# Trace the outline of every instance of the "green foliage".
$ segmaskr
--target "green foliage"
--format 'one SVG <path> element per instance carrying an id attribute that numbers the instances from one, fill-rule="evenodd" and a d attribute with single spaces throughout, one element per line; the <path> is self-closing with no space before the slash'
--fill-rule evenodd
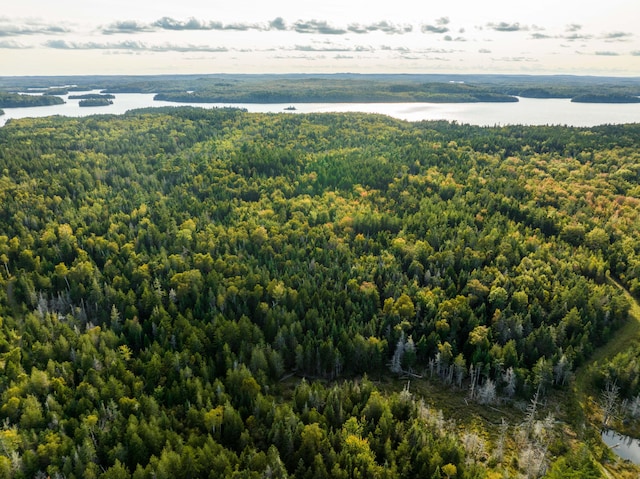
<path id="1" fill-rule="evenodd" d="M 622 292 L 607 278 L 610 273 L 633 291 L 640 280 L 638 236 L 638 125 L 589 129 L 512 127 L 486 129 L 442 123 L 412 124 L 372 115 L 257 115 L 233 109 L 210 110 L 179 108 L 131 112 L 121 117 L 56 118 L 15 120 L 0 130 L 0 367 L 1 471 L 17 477 L 60 474 L 69 477 L 229 477 L 233 475 L 293 477 L 482 477 L 483 466 L 461 441 L 458 429 L 408 393 L 382 394 L 362 374 L 379 378 L 393 361 L 397 372 L 428 373 L 458 387 L 494 385 L 498 397 L 529 396 L 537 388 L 563 387 L 572 368 L 584 361 L 625 320 L 629 305 Z M 300 381 L 292 391 L 281 381 L 288 373 L 323 381 Z M 627 368 L 631 391 L 638 386 L 634 368 Z M 557 465 L 559 472 L 572 467 L 569 459 Z"/>
<path id="2" fill-rule="evenodd" d="M 462 83 L 443 83 L 439 81 L 423 83 L 398 79 L 394 82 L 383 78 L 373 79 L 353 79 L 346 81 L 340 78 L 327 78 L 320 82 L 318 78 L 311 77 L 306 79 L 294 78 L 266 79 L 262 82 L 244 81 L 231 84 L 218 82 L 200 85 L 197 90 L 159 93 L 153 98 L 157 100 L 195 103 L 287 103 L 310 102 L 430 102 L 438 103 L 447 102 L 459 103 L 482 102 L 518 102 L 516 97 L 496 91 L 492 88 L 485 85 L 470 85 Z"/>
<path id="3" fill-rule="evenodd" d="M 100 97 L 98 98 L 91 98 L 83 99 L 79 101 L 79 107 L 88 107 L 107 106 L 113 104 L 112 100 L 106 97 Z"/>
<path id="4" fill-rule="evenodd" d="M 610 93 L 612 94 L 584 94 L 575 96 L 571 100 L 572 102 L 591 103 L 640 103 L 640 98 L 636 97 L 638 96 Z"/>
<path id="5" fill-rule="evenodd" d="M 12 93 L 0 91 L 0 107 L 6 108 L 27 107 L 41 106 L 61 104 L 65 102 L 59 97 L 50 95 L 33 95 Z"/>
<path id="6" fill-rule="evenodd" d="M 602 477 L 599 466 L 594 461 L 586 447 L 582 447 L 577 451 L 565 456 L 561 457 L 553 463 L 550 469 L 544 477 L 546 479 L 597 479 Z"/>

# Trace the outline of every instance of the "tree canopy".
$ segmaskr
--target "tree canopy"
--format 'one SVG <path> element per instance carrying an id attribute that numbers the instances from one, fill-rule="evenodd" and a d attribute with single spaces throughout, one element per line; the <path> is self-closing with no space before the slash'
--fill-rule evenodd
<path id="1" fill-rule="evenodd" d="M 428 377 L 454 388 L 469 388 L 471 398 L 485 404 L 565 387 L 572 372 L 625 321 L 630 303 L 609 276 L 640 296 L 639 202 L 640 160 L 635 144 L 640 125 L 605 126 L 596 128 L 518 127 L 482 128 L 438 122 L 407 123 L 381 116 L 360 114 L 264 115 L 229 109 L 168 108 L 133 111 L 125 115 L 17 120 L 0 129 L 0 336 L 1 395 L 0 468 L 8 477 L 264 477 L 487 477 L 491 470 L 525 470 L 539 449 L 523 447 L 520 459 L 486 461 L 499 444 L 460 429 L 410 391 L 381 391 L 368 378 L 394 373 Z M 528 432 L 532 445 L 548 441 L 548 425 Z M 573 465 L 570 458 L 553 466 L 556 475 Z M 280 380 L 291 374 L 310 379 L 292 383 Z M 582 455 L 580 466 L 591 467 L 590 457 Z"/>

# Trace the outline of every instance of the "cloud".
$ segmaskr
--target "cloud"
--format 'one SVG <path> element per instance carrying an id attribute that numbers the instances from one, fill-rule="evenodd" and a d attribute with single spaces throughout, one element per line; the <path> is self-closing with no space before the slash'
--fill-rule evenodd
<path id="1" fill-rule="evenodd" d="M 278 17 L 273 20 L 269 22 L 269 28 L 273 30 L 283 31 L 287 29 L 286 24 L 282 17 Z"/>
<path id="2" fill-rule="evenodd" d="M 611 51 L 597 51 L 596 50 L 595 55 L 600 56 L 619 56 L 619 53 Z"/>
<path id="3" fill-rule="evenodd" d="M 25 49 L 34 48 L 17 42 L 13 40 L 3 40 L 1 41 L 0 42 L 0 49 Z"/>
<path id="4" fill-rule="evenodd" d="M 414 28 L 410 25 L 397 25 L 387 21 L 380 21 L 366 25 L 354 24 L 350 24 L 347 28 L 350 33 L 364 34 L 378 31 L 389 34 L 401 34 L 410 33 Z"/>
<path id="5" fill-rule="evenodd" d="M 247 31 L 251 30 L 264 31 L 293 31 L 303 34 L 342 35 L 349 33 L 364 34 L 375 32 L 381 32 L 389 34 L 403 34 L 411 32 L 414 28 L 410 25 L 397 25 L 385 20 L 368 24 L 351 23 L 346 27 L 333 26 L 324 20 L 298 20 L 289 26 L 282 17 L 278 17 L 266 23 L 224 23 L 217 21 L 204 21 L 192 17 L 186 20 L 180 20 L 169 17 L 163 17 L 150 24 L 146 24 L 128 20 L 115 22 L 103 28 L 102 33 L 107 34 L 115 34 L 119 33 L 130 34 L 161 30 L 180 31 Z M 441 23 L 449 20 L 444 17 L 436 21 Z"/>
<path id="6" fill-rule="evenodd" d="M 89 50 L 96 49 L 96 50 L 109 49 L 145 50 L 144 44 L 136 41 L 125 41 L 116 43 L 78 42 L 72 42 L 64 40 L 49 40 L 43 44 L 49 48 L 65 50 Z"/>
<path id="7" fill-rule="evenodd" d="M 339 35 L 346 34 L 348 30 L 331 26 L 325 20 L 308 20 L 310 21 L 297 20 L 293 25 L 292 29 L 298 33 L 310 34 Z"/>
<path id="8" fill-rule="evenodd" d="M 565 31 L 570 32 L 574 32 L 578 31 L 582 29 L 582 25 L 578 24 L 570 24 L 566 26 Z"/>
<path id="9" fill-rule="evenodd" d="M 449 28 L 445 26 L 441 25 L 436 26 L 434 25 L 423 25 L 421 29 L 422 33 L 445 33 L 449 31 Z"/>
<path id="10" fill-rule="evenodd" d="M 537 62 L 537 60 L 532 58 L 519 56 L 520 57 L 508 57 L 496 58 L 492 58 L 493 61 L 506 62 Z"/>
<path id="11" fill-rule="evenodd" d="M 325 58 L 324 56 L 304 55 L 276 55 L 271 58 L 278 60 L 296 60 L 315 61 L 320 60 Z"/>
<path id="12" fill-rule="evenodd" d="M 320 47 L 308 45 L 296 45 L 293 49 L 297 51 L 312 52 L 373 52 L 374 48 L 367 46 L 363 46 L 361 45 L 353 47 L 349 47 L 333 45 L 321 46 Z"/>
<path id="13" fill-rule="evenodd" d="M 640 56 L 640 50 L 635 50 L 637 51 L 632 51 L 630 54 L 633 56 Z"/>
<path id="14" fill-rule="evenodd" d="M 388 45 L 382 45 L 378 48 L 383 51 L 395 51 L 399 52 L 406 53 L 410 52 L 410 49 L 406 47 L 392 47 Z"/>
<path id="15" fill-rule="evenodd" d="M 210 52 L 217 53 L 230 51 L 224 47 L 213 47 L 205 45 L 194 45 L 190 44 L 184 45 L 169 44 L 169 43 L 158 45 L 149 45 L 142 42 L 127 40 L 128 41 L 102 43 L 96 42 L 68 42 L 64 40 L 52 40 L 43 44 L 49 48 L 65 50 L 120 50 L 137 51 L 160 52 Z"/>
<path id="16" fill-rule="evenodd" d="M 529 27 L 520 25 L 518 22 L 514 23 L 501 22 L 497 23 L 489 23 L 485 26 L 495 31 L 502 32 L 508 32 L 527 31 Z"/>
<path id="17" fill-rule="evenodd" d="M 453 41 L 458 42 L 465 42 L 467 41 L 466 38 L 460 36 L 456 37 L 455 38 L 449 35 L 445 35 L 443 38 L 444 40 L 449 42 Z"/>
<path id="18" fill-rule="evenodd" d="M 620 42 L 628 41 L 632 36 L 633 38 L 633 34 L 628 32 L 616 31 L 617 32 L 612 32 L 605 34 L 604 34 L 602 38 L 606 41 L 611 42 L 615 41 Z"/>
<path id="19" fill-rule="evenodd" d="M 153 22 L 152 26 L 163 30 L 182 31 L 196 31 L 201 30 L 205 31 L 214 30 L 231 30 L 240 31 L 257 30 L 282 29 L 284 22 L 281 18 L 277 18 L 270 22 L 268 26 L 252 23 L 240 23 L 242 22 L 224 24 L 218 21 L 203 21 L 192 17 L 184 21 L 174 19 L 170 17 L 163 17 Z"/>
<path id="20" fill-rule="evenodd" d="M 155 27 L 165 30 L 181 31 L 186 30 L 224 30 L 225 26 L 220 22 L 211 21 L 205 22 L 192 17 L 185 21 L 177 20 L 170 17 L 163 17 L 155 21 L 152 25 Z"/>
<path id="21" fill-rule="evenodd" d="M 488 54 L 492 53 L 492 51 L 488 49 L 486 49 L 482 48 L 484 49 L 480 49 L 479 48 L 478 53 L 484 54 Z"/>
<path id="22" fill-rule="evenodd" d="M 449 17 L 441 17 L 435 20 L 435 25 L 426 24 L 421 27 L 421 31 L 424 33 L 439 33 L 437 34 L 447 33 L 450 29 L 445 25 L 449 25 L 450 21 Z"/>
<path id="23" fill-rule="evenodd" d="M 176 20 L 170 17 L 163 17 L 153 22 L 153 26 L 165 30 L 173 30 L 177 31 L 186 30 L 209 30 L 222 29 L 223 27 L 222 23 L 218 22 L 205 22 L 198 20 L 193 17 L 185 21 Z"/>
<path id="24" fill-rule="evenodd" d="M 593 36 L 592 35 L 572 33 L 573 34 L 561 36 L 562 39 L 569 41 L 584 40 L 588 40 L 593 38 Z"/>
<path id="25" fill-rule="evenodd" d="M 553 36 L 549 36 L 551 35 L 544 34 L 537 32 L 533 33 L 532 33 L 530 38 L 536 40 L 547 39 L 556 38 Z"/>
<path id="26" fill-rule="evenodd" d="M 138 22 L 134 20 L 126 20 L 124 21 L 118 21 L 113 23 L 102 29 L 102 33 L 109 35 L 122 33 L 127 34 L 132 34 L 153 31 L 153 27 L 147 24 L 143 24 Z"/>
<path id="27" fill-rule="evenodd" d="M 354 50 L 344 47 L 339 47 L 335 46 L 331 47 L 316 47 L 308 45 L 297 45 L 293 48 L 295 51 L 312 52 L 350 52 Z"/>
<path id="28" fill-rule="evenodd" d="M 52 35 L 66 33 L 69 31 L 65 27 L 58 25 L 52 25 L 38 24 L 36 23 L 19 25 L 7 18 L 0 19 L 0 37 L 5 37 L 27 35 L 35 35 L 39 34 Z"/>

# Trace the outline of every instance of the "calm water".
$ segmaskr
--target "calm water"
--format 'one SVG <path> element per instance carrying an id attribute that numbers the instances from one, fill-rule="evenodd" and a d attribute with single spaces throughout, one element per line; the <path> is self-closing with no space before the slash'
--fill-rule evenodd
<path id="1" fill-rule="evenodd" d="M 640 464 L 640 440 L 636 439 L 620 434 L 612 430 L 606 429 L 601 432 L 602 441 L 611 448 L 613 452 L 623 459 L 628 460 L 636 464 Z"/>
<path id="2" fill-rule="evenodd" d="M 535 99 L 521 98 L 518 103 L 468 103 L 448 104 L 426 103 L 302 103 L 293 105 L 296 109 L 293 113 L 330 112 L 355 112 L 378 113 L 409 121 L 434 120 L 446 120 L 484 126 L 516 124 L 531 125 L 555 125 L 588 126 L 640 122 L 640 104 L 594 104 L 572 103 L 567 99 Z M 63 97 L 67 103 L 53 106 L 22 108 L 4 108 L 5 115 L 0 116 L 0 127 L 10 119 L 59 115 L 76 117 L 97 114 L 121 114 L 131 109 L 149 107 L 189 105 L 207 108 L 230 106 L 245 108 L 251 112 L 282 112 L 291 104 L 194 104 L 157 101 L 153 100 L 153 94 L 117 94 L 113 104 L 105 107 L 78 107 L 79 100 L 69 100 Z"/>

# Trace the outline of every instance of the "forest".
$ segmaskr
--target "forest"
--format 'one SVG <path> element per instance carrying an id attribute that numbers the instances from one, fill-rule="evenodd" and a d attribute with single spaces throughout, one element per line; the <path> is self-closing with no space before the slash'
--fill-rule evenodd
<path id="1" fill-rule="evenodd" d="M 482 75 L 426 74 L 252 74 L 108 76 L 12 77 L 0 77 L 0 91 L 13 92 L 14 98 L 26 100 L 16 96 L 15 92 L 41 92 L 46 97 L 90 90 L 99 90 L 106 94 L 123 93 L 155 93 L 157 100 L 196 103 L 218 103 L 399 102 L 471 103 L 480 102 L 518 102 L 518 97 L 531 98 L 567 98 L 577 102 L 604 103 L 634 103 L 640 100 L 640 78 L 628 78 L 561 75 Z"/>
<path id="2" fill-rule="evenodd" d="M 183 102 L 208 103 L 230 102 L 235 103 L 345 102 L 422 102 L 445 103 L 508 102 L 518 102 L 515 96 L 494 91 L 484 86 L 450 82 L 434 82 L 418 83 L 402 81 L 384 81 L 367 79 L 317 78 L 298 78 L 292 79 L 275 77 L 261 82 L 242 81 L 207 83 L 202 82 L 196 90 L 165 92 L 156 93 L 154 100 Z"/>
<path id="3" fill-rule="evenodd" d="M 110 99 L 106 97 L 80 99 L 79 104 L 80 107 L 92 107 L 107 106 L 113 104 L 113 100 Z"/>
<path id="4" fill-rule="evenodd" d="M 409 123 L 375 114 L 252 114 L 233 108 L 207 110 L 183 107 L 139 110 L 122 115 L 14 120 L 0 129 L 0 415 L 0 477 L 105 478 L 233 477 L 358 478 L 589 478 L 638 476 L 638 467 L 620 461 L 600 442 L 600 425 L 636 428 L 640 411 L 640 351 L 637 347 L 594 363 L 591 356 L 630 323 L 640 290 L 640 153 L 637 149 L 640 125 L 608 125 L 590 128 L 512 126 L 487 128 L 444 122 Z M 589 403 L 574 379 L 588 369 Z M 602 404 L 612 385 L 620 389 L 612 404 Z"/>
<path id="5" fill-rule="evenodd" d="M 23 107 L 43 106 L 61 104 L 65 102 L 59 97 L 51 95 L 34 95 L 11 93 L 0 90 L 0 107 L 6 108 Z"/>

